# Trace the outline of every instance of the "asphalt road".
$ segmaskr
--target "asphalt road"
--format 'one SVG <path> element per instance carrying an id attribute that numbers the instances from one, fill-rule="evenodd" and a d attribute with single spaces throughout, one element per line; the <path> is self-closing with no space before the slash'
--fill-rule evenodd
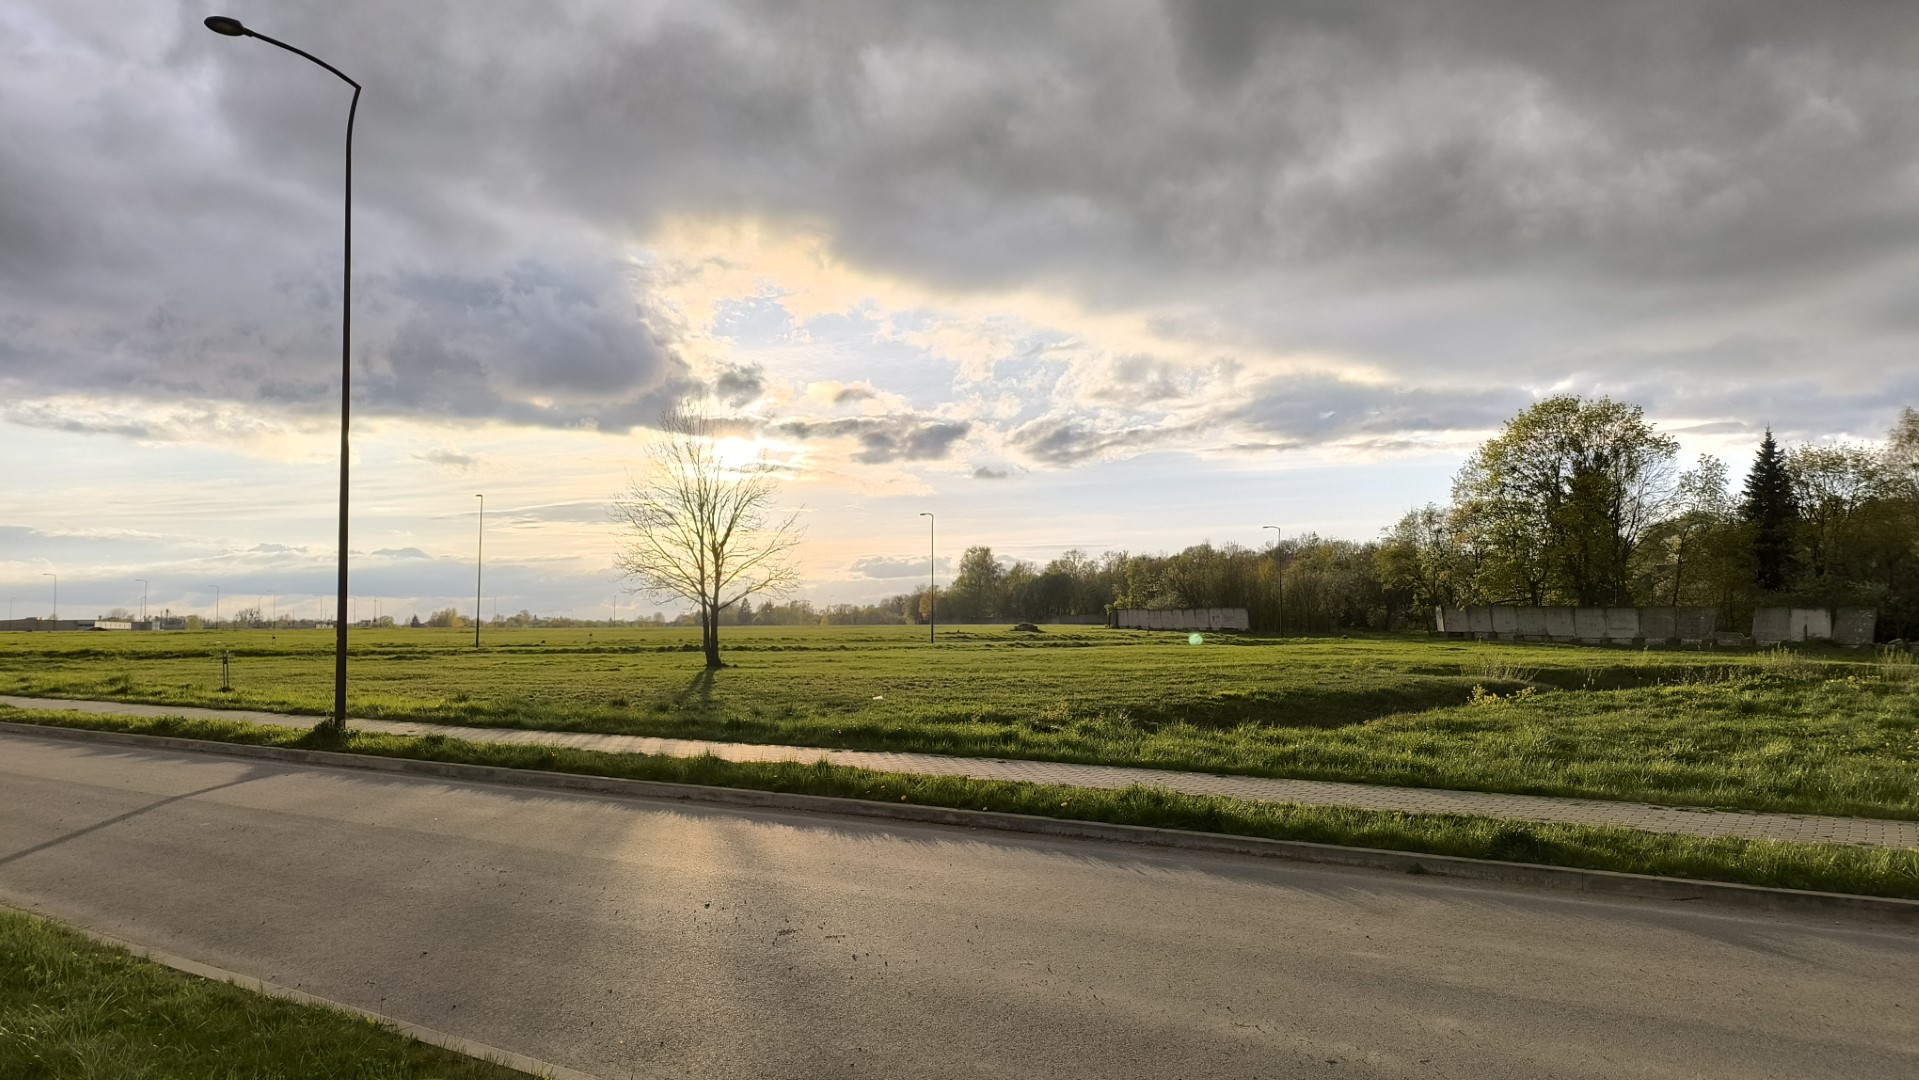
<path id="1" fill-rule="evenodd" d="M 1900 1078 L 1919 1076 L 1919 931 L 1854 919 L 1762 916 L 1689 905 L 1599 900 L 1398 875 L 784 813 L 680 806 L 0 736 L 0 901 L 606 1077 L 1514 1077 Z"/>

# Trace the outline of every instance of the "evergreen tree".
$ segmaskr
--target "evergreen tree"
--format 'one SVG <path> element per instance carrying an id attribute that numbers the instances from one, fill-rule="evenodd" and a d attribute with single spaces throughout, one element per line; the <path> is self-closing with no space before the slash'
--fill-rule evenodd
<path id="1" fill-rule="evenodd" d="M 1792 565 L 1792 528 L 1798 514 L 1785 459 L 1768 427 L 1752 468 L 1745 481 L 1742 515 L 1750 528 L 1757 571 L 1756 581 L 1761 590 L 1776 591 L 1785 588 Z"/>

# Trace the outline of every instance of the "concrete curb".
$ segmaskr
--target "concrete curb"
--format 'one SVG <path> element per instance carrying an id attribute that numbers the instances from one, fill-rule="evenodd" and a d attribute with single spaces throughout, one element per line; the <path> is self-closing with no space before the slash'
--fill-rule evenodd
<path id="1" fill-rule="evenodd" d="M 195 961 L 30 910 L 0 904 L 0 908 L 69 929 L 99 943 L 122 948 L 136 956 L 200 978 L 227 983 L 267 996 L 342 1011 L 384 1024 L 413 1039 L 473 1058 L 513 1069 L 547 1080 L 598 1080 L 602 1078 L 413 1023 L 236 972 Z"/>
<path id="2" fill-rule="evenodd" d="M 1919 924 L 1919 901 L 1727 883 L 1213 833 L 888 802 L 419 760 L 327 751 L 304 750 L 0 721 L 0 733 L 94 742 L 552 790 L 852 816 L 1154 846 L 1189 851 L 1250 856 L 1576 891 L 1598 895 L 1674 901 L 1709 901 L 1743 908 L 1786 912 L 1871 914 Z"/>

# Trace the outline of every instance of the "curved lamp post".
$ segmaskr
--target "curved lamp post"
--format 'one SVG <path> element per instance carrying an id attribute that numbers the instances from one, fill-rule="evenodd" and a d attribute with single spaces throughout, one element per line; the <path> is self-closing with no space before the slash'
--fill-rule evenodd
<path id="1" fill-rule="evenodd" d="M 929 586 L 928 601 L 929 643 L 936 641 L 936 605 L 937 601 L 935 577 L 936 556 L 935 551 L 935 534 L 936 518 L 932 512 L 920 512 L 920 516 L 929 517 Z"/>
<path id="2" fill-rule="evenodd" d="M 354 88 L 346 128 L 344 217 L 343 326 L 341 361 L 342 382 L 341 405 L 337 588 L 334 706 L 331 724 L 335 731 L 344 732 L 346 720 L 348 577 L 348 505 L 350 393 L 350 332 L 352 235 L 351 212 L 352 169 L 352 137 L 361 85 L 331 65 L 298 48 L 248 29 L 239 20 L 224 16 L 210 16 L 203 21 L 208 30 L 228 37 L 252 37 L 295 54 L 321 66 Z"/>

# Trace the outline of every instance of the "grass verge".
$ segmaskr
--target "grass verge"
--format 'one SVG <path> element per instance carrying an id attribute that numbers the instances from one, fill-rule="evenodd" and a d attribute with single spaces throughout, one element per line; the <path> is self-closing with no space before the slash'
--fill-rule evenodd
<path id="1" fill-rule="evenodd" d="M 1181 636 L 1064 627 L 1024 636 L 984 628 L 943 634 L 936 648 L 904 628 L 750 628 L 727 628 L 728 668 L 706 671 L 682 631 L 500 631 L 481 650 L 453 631 L 357 631 L 350 656 L 350 715 L 391 720 L 1057 761 L 1787 812 L 1919 819 L 1919 680 L 1908 654 L 1836 650 L 1649 650 L 1403 639 L 1241 639 L 1194 648 Z M 329 634 L 255 631 L 214 634 L 0 634 L 0 693 L 325 715 L 332 703 L 334 665 Z M 220 690 L 220 656 L 232 651 L 233 689 Z"/>
<path id="2" fill-rule="evenodd" d="M 306 731 L 214 720 L 128 717 L 0 708 L 0 718 L 14 722 L 501 767 L 1016 813 L 1056 818 L 1177 829 L 1766 886 L 1919 899 L 1919 851 L 1665 834 L 1623 828 L 1509 821 L 1481 817 L 1264 803 L 1136 787 L 1108 790 L 880 772 L 825 763 L 735 763 L 708 756 L 686 758 L 460 741 L 436 735 L 412 737 L 353 732 L 340 739 L 321 727 Z"/>
<path id="3" fill-rule="evenodd" d="M 524 1080 L 527 1074 L 421 1043 L 386 1026 L 343 1011 L 283 1000 L 179 972 L 36 917 L 0 909 L 0 1075 L 16 1080 L 112 1077 L 130 1080 L 249 1078 L 350 1077 L 360 1080 Z"/>

